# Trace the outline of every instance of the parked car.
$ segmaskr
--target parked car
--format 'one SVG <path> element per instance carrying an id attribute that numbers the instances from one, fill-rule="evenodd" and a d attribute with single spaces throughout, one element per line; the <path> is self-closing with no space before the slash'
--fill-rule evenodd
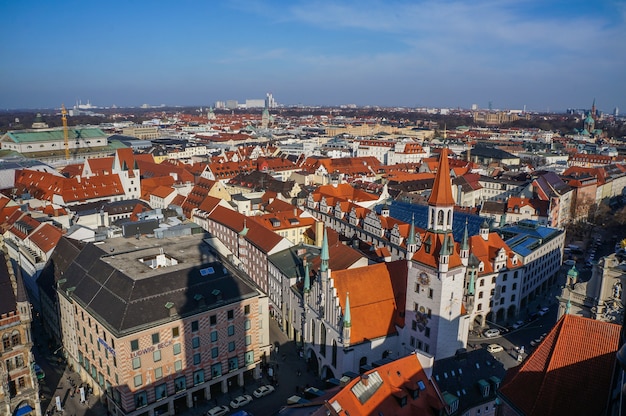
<path id="1" fill-rule="evenodd" d="M 493 329 L 489 329 L 484 332 L 485 337 L 490 338 L 497 337 L 500 335 L 500 331 L 499 329 L 491 328 Z"/>
<path id="2" fill-rule="evenodd" d="M 253 400 L 251 396 L 249 395 L 242 395 L 233 399 L 230 403 L 230 407 L 235 409 L 248 404 Z"/>
<path id="3" fill-rule="evenodd" d="M 495 353 L 502 352 L 504 349 L 501 345 L 497 344 L 491 344 L 487 346 L 487 351 L 493 354 Z"/>
<path id="4" fill-rule="evenodd" d="M 275 388 L 271 385 L 264 385 L 254 390 L 253 395 L 257 398 L 259 398 L 267 395 L 275 391 Z"/>
<path id="5" fill-rule="evenodd" d="M 229 412 L 230 408 L 229 407 L 224 405 L 220 405 L 212 408 L 208 411 L 207 410 L 206 416 L 222 416 Z"/>
<path id="6" fill-rule="evenodd" d="M 540 315 L 538 316 L 543 316 L 547 313 L 549 312 L 549 308 L 548 307 L 545 307 L 541 308 L 537 313 Z"/>
<path id="7" fill-rule="evenodd" d="M 41 380 L 45 378 L 45 373 L 41 367 L 37 364 L 36 363 L 32 365 L 35 372 L 36 376 L 38 380 Z"/>
<path id="8" fill-rule="evenodd" d="M 518 320 L 511 326 L 511 330 L 512 328 L 513 330 L 521 328 L 524 324 L 524 321 Z"/>

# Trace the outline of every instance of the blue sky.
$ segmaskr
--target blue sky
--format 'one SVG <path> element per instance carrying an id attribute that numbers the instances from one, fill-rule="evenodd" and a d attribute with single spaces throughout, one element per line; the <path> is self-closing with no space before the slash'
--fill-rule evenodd
<path id="1" fill-rule="evenodd" d="M 594 97 L 600 109 L 611 112 L 616 105 L 626 112 L 626 0 L 512 0 L 402 1 L 398 0 L 320 1 L 187 1 L 22 1 L 0 0 L 0 13 L 4 16 L 0 31 L 0 108 L 27 108 L 71 106 L 79 99 L 101 106 L 134 106 L 147 104 L 211 106 L 216 100 L 263 98 L 268 91 L 282 104 L 469 107 L 474 103 L 485 109 L 490 101 L 494 108 L 546 111 L 590 107 Z"/>

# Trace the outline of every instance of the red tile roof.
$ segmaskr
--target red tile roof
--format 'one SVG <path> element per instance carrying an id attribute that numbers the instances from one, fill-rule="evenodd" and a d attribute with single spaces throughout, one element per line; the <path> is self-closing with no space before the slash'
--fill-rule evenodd
<path id="1" fill-rule="evenodd" d="M 323 406 L 314 412 L 312 416 L 335 415 L 385 415 L 404 416 L 415 415 L 432 416 L 444 414 L 444 405 L 415 354 L 412 354 L 364 373 L 367 377 L 358 377 L 352 380 L 334 396 L 324 402 Z M 400 406 L 400 400 L 406 399 L 406 405 Z M 419 381 L 424 386 L 424 390 L 419 389 Z M 418 393 L 414 396 L 410 393 L 417 389 Z M 370 395 L 366 386 L 371 387 L 372 391 Z"/>
<path id="2" fill-rule="evenodd" d="M 613 324 L 573 315 L 564 315 L 557 323 L 535 350 L 521 365 L 509 371 L 500 389 L 502 396 L 523 414 L 528 416 L 553 415 L 592 415 L 603 414 L 610 394 L 612 377 L 619 343 L 620 325 Z"/>
<path id="3" fill-rule="evenodd" d="M 67 178 L 55 175 L 49 173 L 29 170 L 20 170 L 15 172 L 16 177 L 15 182 L 16 188 L 21 192 L 27 191 L 35 198 L 55 203 L 54 196 L 61 196 L 65 203 L 78 202 L 85 201 L 91 199 L 103 199 L 125 195 L 120 179 L 118 175 L 111 175 L 93 176 L 87 179 Z"/>
<path id="4" fill-rule="evenodd" d="M 429 205 L 446 206 L 454 206 L 455 204 L 452 194 L 452 190 L 450 176 L 450 172 L 448 160 L 448 148 L 443 148 L 441 152 L 439 163 L 431 195 L 428 201 Z"/>
<path id="5" fill-rule="evenodd" d="M 396 325 L 403 325 L 404 321 L 400 314 L 404 309 L 406 289 L 407 267 L 407 262 L 403 260 L 393 262 L 376 264 L 364 267 L 336 271 L 331 274 L 341 307 L 345 309 L 346 293 L 350 293 L 350 309 L 352 322 L 351 345 L 397 333 Z"/>
<path id="6" fill-rule="evenodd" d="M 57 244 L 63 234 L 62 231 L 50 224 L 45 223 L 29 236 L 29 238 L 35 246 L 39 247 L 43 251 L 41 252 L 47 253 L 56 247 Z"/>
<path id="7" fill-rule="evenodd" d="M 329 258 L 328 267 L 333 271 L 344 270 L 349 268 L 355 264 L 358 261 L 363 258 L 363 255 L 358 251 L 336 240 L 332 244 L 329 240 Z M 319 270 L 321 263 L 321 256 L 316 257 L 311 259 L 311 270 Z M 327 233 L 327 238 L 329 237 L 330 233 Z"/>
<path id="8" fill-rule="evenodd" d="M 281 242 L 282 237 L 258 223 L 252 217 L 248 217 L 230 209 L 218 206 L 210 213 L 209 217 L 214 221 L 225 226 L 238 233 L 242 231 L 245 225 L 248 229 L 245 239 L 251 243 L 264 253 L 268 253 Z"/>

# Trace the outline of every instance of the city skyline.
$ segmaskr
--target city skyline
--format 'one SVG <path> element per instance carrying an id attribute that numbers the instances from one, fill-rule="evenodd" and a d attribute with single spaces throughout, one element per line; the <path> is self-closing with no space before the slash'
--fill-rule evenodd
<path id="1" fill-rule="evenodd" d="M 0 6 L 5 18 L 0 49 L 6 61 L 0 70 L 0 108 L 46 108 L 72 105 L 78 100 L 100 106 L 181 105 L 210 105 L 216 101 L 258 99 L 270 91 L 281 105 L 353 105 L 469 108 L 476 103 L 480 108 L 527 109 L 531 111 L 560 111 L 570 108 L 589 108 L 594 97 L 599 109 L 610 113 L 614 107 L 624 108 L 626 53 L 626 3 L 606 0 L 596 2 L 515 0 L 499 1 L 481 0 L 446 3 L 428 1 L 304 2 L 146 2 L 107 2 L 107 7 L 79 2 L 6 2 Z"/>

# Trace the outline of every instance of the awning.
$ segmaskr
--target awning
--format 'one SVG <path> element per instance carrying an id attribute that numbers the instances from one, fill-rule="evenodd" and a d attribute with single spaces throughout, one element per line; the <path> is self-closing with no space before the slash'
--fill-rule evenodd
<path id="1" fill-rule="evenodd" d="M 25 405 L 21 407 L 15 412 L 15 416 L 23 416 L 29 414 L 33 409 L 32 407 L 28 405 Z"/>

